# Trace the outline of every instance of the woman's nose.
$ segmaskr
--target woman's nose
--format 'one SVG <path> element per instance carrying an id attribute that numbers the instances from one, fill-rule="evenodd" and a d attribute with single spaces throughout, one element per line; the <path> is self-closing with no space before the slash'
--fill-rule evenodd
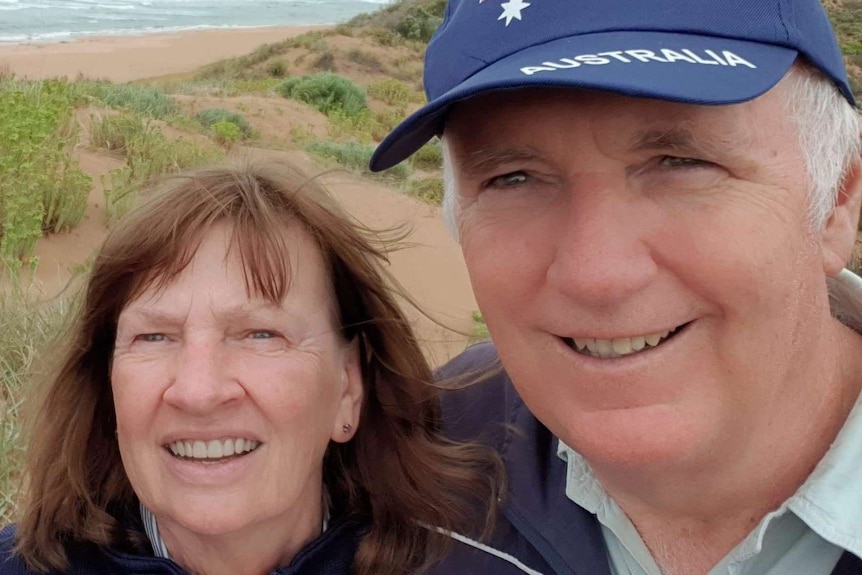
<path id="1" fill-rule="evenodd" d="M 185 341 L 177 355 L 172 380 L 163 397 L 167 403 L 185 412 L 195 415 L 207 415 L 222 406 L 240 398 L 244 392 L 240 383 L 228 368 L 230 352 L 220 341 L 211 340 L 207 341 Z"/>

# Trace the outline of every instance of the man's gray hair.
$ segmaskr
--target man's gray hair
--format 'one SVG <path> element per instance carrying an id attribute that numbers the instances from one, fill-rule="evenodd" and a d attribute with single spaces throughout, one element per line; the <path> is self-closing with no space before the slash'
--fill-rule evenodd
<path id="1" fill-rule="evenodd" d="M 809 219 L 812 229 L 820 229 L 825 223 L 835 207 L 837 196 L 851 162 L 860 155 L 860 121 L 858 113 L 843 97 L 833 83 L 809 65 L 799 63 L 794 65 L 782 81 L 785 86 L 785 101 L 787 112 L 796 123 L 809 181 Z M 443 217 L 453 237 L 458 241 L 458 195 L 450 151 L 444 135 L 442 139 L 444 196 L 443 203 Z"/>

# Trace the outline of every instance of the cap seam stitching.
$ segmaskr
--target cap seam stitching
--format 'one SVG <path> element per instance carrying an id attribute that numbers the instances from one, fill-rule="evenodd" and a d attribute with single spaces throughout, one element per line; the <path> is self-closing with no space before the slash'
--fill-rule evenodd
<path id="1" fill-rule="evenodd" d="M 785 19 L 784 10 L 784 4 L 781 0 L 777 0 L 779 20 L 784 31 L 785 40 L 790 44 L 791 42 L 791 37 L 790 28 L 787 23 Z"/>

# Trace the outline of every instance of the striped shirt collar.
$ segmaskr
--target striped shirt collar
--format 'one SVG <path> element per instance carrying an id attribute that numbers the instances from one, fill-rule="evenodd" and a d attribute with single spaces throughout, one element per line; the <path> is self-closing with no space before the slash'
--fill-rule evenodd
<path id="1" fill-rule="evenodd" d="M 170 553 L 160 533 L 157 520 L 153 513 L 142 503 L 139 503 L 140 514 L 143 522 L 144 530 L 151 544 L 155 558 L 156 557 L 167 559 L 171 559 Z M 328 506 L 324 504 L 323 509 L 322 533 L 327 531 L 330 518 Z"/>

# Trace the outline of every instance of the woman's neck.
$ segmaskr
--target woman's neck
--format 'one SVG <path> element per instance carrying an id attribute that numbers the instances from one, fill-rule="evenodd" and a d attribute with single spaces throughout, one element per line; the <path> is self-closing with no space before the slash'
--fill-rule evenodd
<path id="1" fill-rule="evenodd" d="M 277 517 L 257 523 L 238 531 L 221 534 L 201 534 L 192 532 L 180 525 L 169 520 L 158 520 L 160 532 L 173 561 L 193 575 L 266 575 L 278 567 L 288 564 L 299 551 L 321 534 L 324 516 L 321 506 L 314 506 L 297 513 Z"/>

